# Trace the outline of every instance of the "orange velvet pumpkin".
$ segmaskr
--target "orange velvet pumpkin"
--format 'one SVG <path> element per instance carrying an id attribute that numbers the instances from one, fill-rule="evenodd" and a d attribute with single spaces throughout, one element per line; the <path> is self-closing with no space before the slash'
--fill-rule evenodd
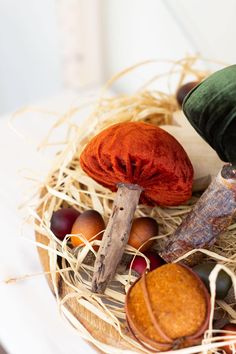
<path id="1" fill-rule="evenodd" d="M 190 198 L 192 190 L 193 170 L 191 163 L 185 151 L 175 138 L 165 131 L 158 127 L 153 125 L 141 122 L 126 122 L 113 125 L 103 131 L 93 138 L 82 152 L 80 159 L 81 166 L 86 173 L 99 183 L 113 191 L 117 191 L 117 183 L 122 182 L 132 184 L 137 184 L 143 188 L 143 191 L 140 198 L 140 202 L 151 205 L 155 204 L 168 206 L 177 205 L 184 202 Z"/>

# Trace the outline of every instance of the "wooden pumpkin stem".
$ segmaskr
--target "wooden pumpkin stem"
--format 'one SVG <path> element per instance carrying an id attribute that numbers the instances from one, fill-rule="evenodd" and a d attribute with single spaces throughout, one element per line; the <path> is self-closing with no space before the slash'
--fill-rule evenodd
<path id="1" fill-rule="evenodd" d="M 165 261 L 170 263 L 182 256 L 187 252 L 199 248 L 208 248 L 213 244 L 214 244 L 217 238 L 230 224 L 236 212 L 236 168 L 230 164 L 226 164 L 222 169 L 218 175 L 203 194 L 187 217 L 182 222 L 180 226 L 176 230 L 168 239 L 168 243 L 160 254 Z M 194 254 L 183 261 L 191 266 L 199 262 L 199 254 Z"/>
<path id="2" fill-rule="evenodd" d="M 118 190 L 114 202 L 112 212 L 99 249 L 95 263 L 94 270 L 94 274 L 92 282 L 92 291 L 98 293 L 103 293 L 108 283 L 113 277 L 124 252 L 129 236 L 134 214 L 139 201 L 140 195 L 143 189 L 139 185 L 120 183 L 118 185 Z"/>

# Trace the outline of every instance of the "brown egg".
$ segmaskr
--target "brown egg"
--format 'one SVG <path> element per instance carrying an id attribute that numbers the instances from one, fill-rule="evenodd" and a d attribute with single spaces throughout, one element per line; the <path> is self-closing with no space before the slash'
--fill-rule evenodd
<path id="1" fill-rule="evenodd" d="M 72 227 L 71 234 L 80 234 L 84 236 L 88 241 L 96 240 L 100 240 L 102 237 L 103 232 L 102 234 L 101 231 L 105 230 L 105 224 L 103 219 L 101 215 L 95 210 L 88 210 L 83 212 L 80 216 L 78 216 L 74 223 Z M 80 245 L 84 245 L 83 241 L 78 238 L 80 237 L 72 236 L 71 237 L 71 241 L 73 246 L 75 247 Z"/>
<path id="2" fill-rule="evenodd" d="M 150 242 L 144 243 L 147 241 L 151 238 L 158 235 L 158 225 L 156 221 L 153 218 L 149 217 L 140 217 L 135 219 L 134 220 L 132 226 L 128 243 L 130 245 L 137 249 L 141 246 L 142 246 L 140 250 L 143 252 L 150 248 L 153 243 L 153 240 L 149 241 Z"/>
<path id="3" fill-rule="evenodd" d="M 221 329 L 225 331 L 230 331 L 235 333 L 229 334 L 225 333 L 221 333 L 221 335 L 225 337 L 224 341 L 229 341 L 233 339 L 231 338 L 226 338 L 229 336 L 236 335 L 236 324 L 231 323 L 228 323 Z M 233 343 L 234 350 L 235 351 L 233 351 L 230 345 L 226 345 L 226 346 L 219 348 L 222 349 L 228 354 L 233 354 L 233 352 L 236 351 L 236 342 L 234 345 Z"/>

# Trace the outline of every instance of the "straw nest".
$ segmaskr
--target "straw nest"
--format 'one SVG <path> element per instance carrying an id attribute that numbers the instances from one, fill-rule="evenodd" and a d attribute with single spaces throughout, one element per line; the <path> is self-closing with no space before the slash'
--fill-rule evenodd
<path id="1" fill-rule="evenodd" d="M 38 242 L 37 246 L 47 250 L 49 261 L 49 269 L 54 292 L 56 296 L 60 310 L 78 331 L 80 336 L 88 340 L 107 353 L 123 353 L 151 352 L 141 347 L 129 334 L 126 327 L 124 308 L 125 293 L 137 276 L 127 268 L 127 263 L 135 254 L 144 255 L 130 246 L 127 246 L 124 256 L 113 283 L 107 288 L 105 295 L 91 294 L 91 280 L 96 252 L 92 246 L 99 245 L 100 241 L 96 240 L 89 243 L 80 235 L 76 235 L 85 242 L 86 246 L 75 249 L 70 248 L 70 234 L 61 243 L 50 230 L 50 220 L 53 212 L 63 206 L 70 205 L 81 212 L 88 209 L 95 209 L 102 214 L 106 222 L 110 216 L 114 198 L 114 194 L 91 179 L 81 169 L 79 163 L 79 157 L 82 150 L 91 137 L 106 127 L 117 122 L 126 121 L 144 121 L 156 125 L 175 124 L 174 115 L 179 109 L 175 96 L 175 90 L 183 83 L 191 79 L 201 80 L 210 73 L 199 69 L 203 62 L 196 57 L 189 57 L 177 62 L 169 62 L 170 70 L 167 74 L 159 75 L 148 83 L 145 88 L 134 93 L 108 97 L 106 89 L 117 79 L 140 66 L 133 67 L 117 75 L 109 81 L 84 124 L 78 127 L 70 118 L 77 112 L 77 108 L 71 110 L 67 116 L 59 119 L 54 126 L 59 126 L 62 122 L 68 126 L 68 139 L 62 150 L 56 155 L 54 163 L 43 186 L 43 192 L 37 202 L 37 212 L 33 212 L 36 232 L 47 238 L 47 244 Z M 210 250 L 200 250 L 206 258 L 217 260 L 219 265 L 211 275 L 211 294 L 212 310 L 210 324 L 201 346 L 181 349 L 180 353 L 193 353 L 202 352 L 217 353 L 222 342 L 218 329 L 213 327 L 213 318 L 222 319 L 226 318 L 232 322 L 236 323 L 235 301 L 232 290 L 232 296 L 224 301 L 215 301 L 214 293 L 215 281 L 218 271 L 223 268 L 232 276 L 234 288 L 236 284 L 236 224 L 232 224 Z M 159 235 L 155 239 L 155 244 L 154 248 L 158 251 L 162 241 L 166 239 L 177 227 L 199 198 L 196 193 L 187 204 L 176 207 L 166 208 L 155 207 L 151 209 L 142 205 L 137 207 L 136 216 L 150 216 L 156 219 L 160 227 Z M 105 323 L 110 325 L 122 338 L 123 347 L 118 347 L 99 341 L 97 337 L 87 331 L 86 324 L 79 323 L 66 308 L 67 302 L 72 299 L 84 306 L 92 314 L 96 315 Z M 168 81 L 175 77 L 176 86 L 174 92 L 166 93 L 147 88 L 150 83 L 157 85 L 160 78 L 165 76 Z M 63 297 L 58 288 L 58 273 L 70 291 Z M 236 337 L 232 335 L 229 339 L 236 342 Z M 43 145 L 48 145 L 46 140 Z"/>

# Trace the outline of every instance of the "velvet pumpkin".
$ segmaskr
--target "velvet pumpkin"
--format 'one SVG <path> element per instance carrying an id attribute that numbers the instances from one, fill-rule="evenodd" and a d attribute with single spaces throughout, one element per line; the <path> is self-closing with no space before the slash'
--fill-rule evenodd
<path id="1" fill-rule="evenodd" d="M 192 90 L 186 97 L 183 104 L 183 110 L 189 121 L 195 129 L 212 147 L 218 154 L 221 159 L 226 162 L 236 162 L 236 65 L 232 65 L 214 73 Z"/>
<path id="2" fill-rule="evenodd" d="M 117 183 L 121 182 L 132 184 L 137 184 L 143 188 L 143 191 L 140 198 L 140 202 L 146 204 L 155 205 L 155 204 L 168 206 L 177 205 L 186 201 L 191 197 L 193 174 L 193 169 L 190 161 L 185 151 L 175 138 L 161 128 L 141 122 L 127 122 L 114 125 L 104 130 L 92 139 L 82 153 L 80 160 L 81 165 L 84 171 L 99 183 L 113 191 L 117 191 Z"/>
<path id="3" fill-rule="evenodd" d="M 117 191 L 112 210 L 95 262 L 92 283 L 92 291 L 100 293 L 104 292 L 109 281 L 113 278 L 129 238 L 133 217 L 138 203 L 144 203 L 152 205 L 176 205 L 182 203 L 190 198 L 192 190 L 193 170 L 190 160 L 181 145 L 170 134 L 155 126 L 141 122 L 127 122 L 114 125 L 101 132 L 91 140 L 81 154 L 80 161 L 81 166 L 94 180 L 113 191 Z"/>

